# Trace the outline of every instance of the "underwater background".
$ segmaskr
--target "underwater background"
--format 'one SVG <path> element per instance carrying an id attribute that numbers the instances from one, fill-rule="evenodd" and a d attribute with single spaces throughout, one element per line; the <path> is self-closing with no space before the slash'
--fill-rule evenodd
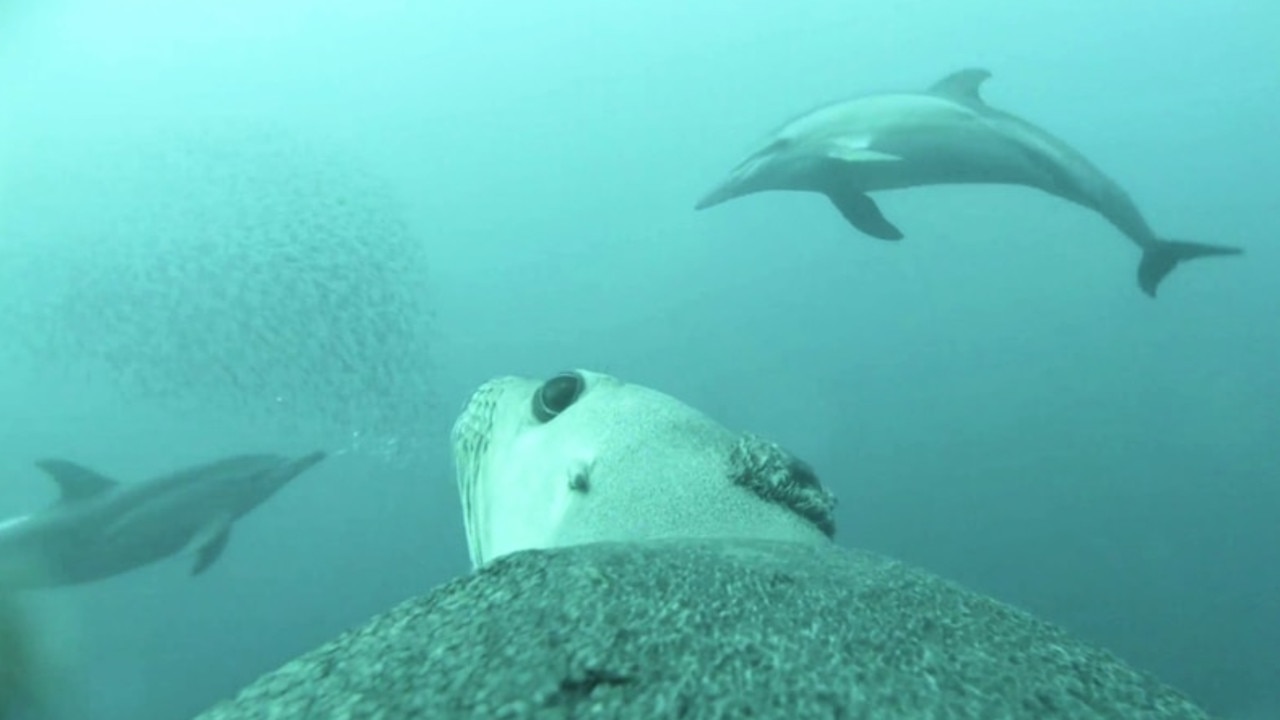
<path id="1" fill-rule="evenodd" d="M 238 524 L 224 557 L 197 579 L 184 557 L 94 584 L 39 593 L 74 667 L 65 688 L 85 720 L 188 718 L 262 674 L 400 601 L 469 571 L 447 431 L 472 389 L 495 374 L 546 376 L 571 367 L 594 369 L 667 392 L 729 425 L 774 439 L 810 462 L 839 498 L 839 543 L 887 553 L 1052 621 L 1156 675 L 1227 719 L 1280 718 L 1280 253 L 1274 211 L 1280 180 L 1280 72 L 1274 58 L 1280 11 L 1264 0 L 879 2 L 597 1 L 5 0 L 0 18 L 0 518 L 37 511 L 56 495 L 32 462 L 48 456 L 74 460 L 127 483 L 238 452 L 336 453 Z M 1244 257 L 1193 263 L 1173 275 L 1154 301 L 1137 291 L 1133 245 L 1094 213 L 1022 187 L 940 187 L 883 193 L 877 199 L 908 237 L 888 244 L 857 234 L 818 196 L 771 192 L 696 214 L 692 203 L 773 126 L 820 103 L 881 90 L 921 90 L 952 71 L 973 65 L 993 70 L 983 96 L 1068 141 L 1127 189 L 1160 235 L 1245 247 Z"/>

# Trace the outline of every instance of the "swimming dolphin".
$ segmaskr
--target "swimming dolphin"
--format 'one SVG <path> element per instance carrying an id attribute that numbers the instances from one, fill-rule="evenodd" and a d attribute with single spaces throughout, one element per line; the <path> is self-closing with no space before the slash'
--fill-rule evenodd
<path id="1" fill-rule="evenodd" d="M 988 106 L 979 95 L 980 85 L 992 75 L 987 69 L 971 68 L 950 74 L 924 92 L 870 95 L 828 105 L 790 121 L 772 135 L 764 146 L 739 164 L 725 181 L 696 203 L 698 211 L 745 195 L 774 189 L 824 193 L 851 225 L 869 235 L 886 240 L 900 240 L 904 234 L 885 217 L 867 192 L 942 184 L 974 183 L 1023 185 L 1039 189 L 1097 212 L 1128 237 L 1143 251 L 1137 274 L 1139 287 L 1153 298 L 1161 281 L 1181 262 L 1204 256 L 1241 254 L 1240 248 L 1161 239 L 1152 231 L 1127 193 L 1082 155 L 1047 132 L 1019 118 Z"/>
<path id="2" fill-rule="evenodd" d="M 16 595 L 7 587 L 0 587 L 0 720 L 21 717 L 27 707 L 40 703 L 39 697 L 40 675 L 42 668 L 33 645 L 38 635 L 32 628 L 30 620 L 16 601 Z"/>
<path id="3" fill-rule="evenodd" d="M 315 452 L 294 460 L 274 455 L 237 456 L 186 469 L 140 483 L 122 484 L 66 460 L 41 460 L 35 464 L 59 485 L 60 499 L 44 511 L 0 523 L 0 569 L 38 562 L 48 570 L 37 581 L 24 584 L 28 587 L 72 585 L 104 579 L 156 562 L 191 547 L 197 554 L 191 574 L 200 575 L 216 561 L 226 547 L 233 522 L 263 502 L 292 479 L 325 458 L 324 452 Z"/>
<path id="4" fill-rule="evenodd" d="M 52 720 L 77 717 L 69 701 L 68 685 L 72 680 L 76 642 L 68 642 L 68 632 L 74 634 L 74 623 L 70 623 L 70 617 L 45 605 L 28 602 L 21 592 L 24 587 L 29 587 L 42 571 L 33 557 L 30 563 L 14 565 L 0 570 L 0 720 L 35 719 Z"/>

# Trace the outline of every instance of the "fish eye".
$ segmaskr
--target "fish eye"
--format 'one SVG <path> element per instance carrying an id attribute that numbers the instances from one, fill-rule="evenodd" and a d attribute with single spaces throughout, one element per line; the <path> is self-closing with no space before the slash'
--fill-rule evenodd
<path id="1" fill-rule="evenodd" d="M 585 380 L 578 372 L 564 372 L 553 377 L 540 386 L 532 397 L 532 411 L 535 418 L 542 423 L 548 422 L 569 408 L 580 397 L 586 386 Z"/>

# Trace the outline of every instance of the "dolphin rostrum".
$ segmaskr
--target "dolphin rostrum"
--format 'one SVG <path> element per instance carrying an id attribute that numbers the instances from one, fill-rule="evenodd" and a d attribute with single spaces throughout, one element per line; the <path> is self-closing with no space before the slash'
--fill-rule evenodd
<path id="1" fill-rule="evenodd" d="M 66 460 L 41 460 L 35 464 L 56 482 L 61 497 L 51 506 L 39 512 L 0 523 L 0 569 L 37 563 L 46 570 L 36 582 L 23 583 L 26 587 L 71 585 L 104 579 L 156 562 L 189 548 L 196 552 L 192 575 L 203 573 L 216 561 L 226 547 L 233 522 L 269 498 L 292 479 L 325 458 L 325 452 L 315 452 L 294 460 L 274 455 L 242 455 L 212 462 L 138 483 L 122 484 Z"/>
<path id="2" fill-rule="evenodd" d="M 1181 262 L 1199 257 L 1241 254 L 1240 248 L 1162 239 L 1154 234 L 1127 193 L 1082 155 L 1047 132 L 1015 116 L 990 107 L 980 96 L 980 85 L 992 75 L 986 69 L 970 68 L 950 74 L 924 92 L 870 95 L 828 105 L 789 122 L 771 136 L 765 145 L 738 165 L 725 181 L 695 204 L 699 210 L 751 193 L 773 190 L 809 191 L 825 194 L 849 223 L 864 233 L 885 240 L 900 240 L 904 234 L 885 218 L 868 192 L 930 185 L 971 183 L 1024 185 L 1035 188 L 1093 210 L 1132 240 L 1143 251 L 1137 274 L 1139 287 L 1153 298 L 1161 281 Z"/>

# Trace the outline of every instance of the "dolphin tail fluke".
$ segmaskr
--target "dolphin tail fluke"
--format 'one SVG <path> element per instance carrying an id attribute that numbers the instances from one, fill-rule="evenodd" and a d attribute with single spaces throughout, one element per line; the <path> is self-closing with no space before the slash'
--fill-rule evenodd
<path id="1" fill-rule="evenodd" d="M 1172 240 L 1156 240 L 1145 247 L 1138 271 L 1138 282 L 1143 292 L 1154 298 L 1160 284 L 1180 263 L 1202 257 L 1236 255 L 1244 253 L 1241 248 Z"/>

